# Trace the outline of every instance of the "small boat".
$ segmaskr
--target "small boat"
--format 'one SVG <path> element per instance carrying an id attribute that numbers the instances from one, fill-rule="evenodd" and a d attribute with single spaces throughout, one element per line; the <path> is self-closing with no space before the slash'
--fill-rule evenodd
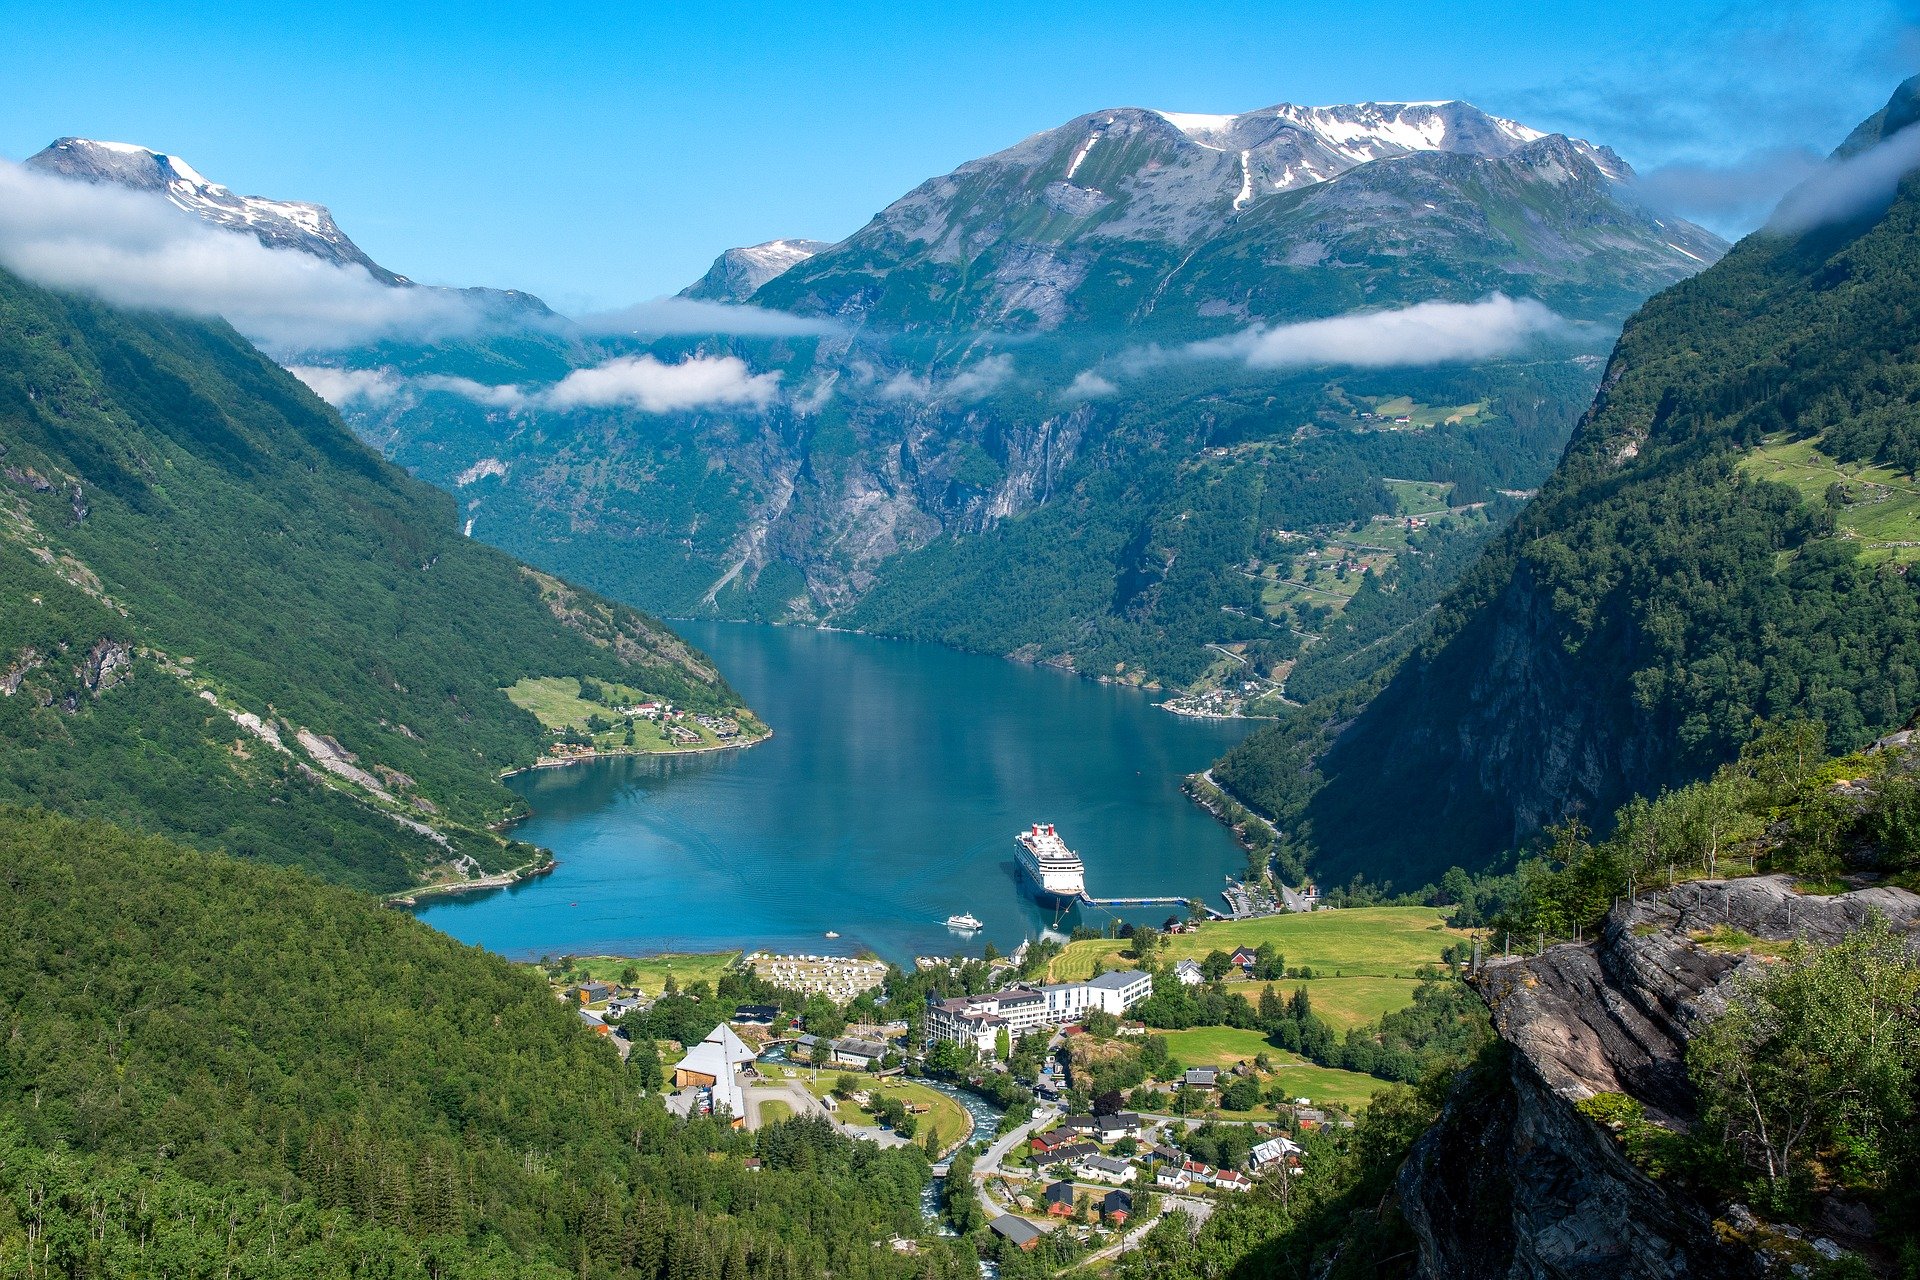
<path id="1" fill-rule="evenodd" d="M 945 923 L 948 928 L 968 932 L 977 931 L 983 927 L 983 922 L 969 913 L 965 913 L 949 916 Z"/>
<path id="2" fill-rule="evenodd" d="M 835 931 L 829 930 L 823 935 L 828 939 L 838 939 L 841 935 Z"/>

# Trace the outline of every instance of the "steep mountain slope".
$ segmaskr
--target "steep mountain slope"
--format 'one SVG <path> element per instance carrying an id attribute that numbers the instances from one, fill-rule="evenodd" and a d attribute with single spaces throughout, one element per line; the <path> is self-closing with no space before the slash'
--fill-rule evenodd
<path id="1" fill-rule="evenodd" d="M 681 291 L 678 296 L 695 300 L 741 303 L 747 301 L 758 289 L 777 276 L 831 246 L 830 242 L 802 239 L 779 239 L 755 245 L 730 249 L 721 254 L 702 278 Z"/>
<path id="2" fill-rule="evenodd" d="M 402 889 L 424 874 L 499 870 L 532 857 L 488 830 L 518 810 L 497 772 L 532 762 L 551 736 L 500 691 L 526 675 L 582 676 L 643 688 L 692 706 L 720 709 L 736 701 L 715 671 L 667 630 L 461 537 L 452 502 L 362 446 L 323 403 L 224 326 L 127 312 L 38 289 L 0 272 L 0 614 L 0 799 L 33 799 L 277 861 L 297 863 L 371 890 Z"/>
<path id="3" fill-rule="evenodd" d="M 355 894 L 292 874 L 35 811 L 0 809 L 0 1000 L 9 1033 L 0 1039 L 0 1270 L 6 1274 L 120 1277 L 344 1276 L 748 1280 L 975 1276 L 976 1266 L 931 1237 L 918 1205 L 928 1166 L 917 1148 L 883 1152 L 806 1121 L 744 1135 L 711 1120 L 673 1121 L 606 1040 L 590 1034 L 540 979 Z M 873 1244 L 895 1236 L 921 1241 L 916 1257 Z"/>
<path id="4" fill-rule="evenodd" d="M 1631 170 L 1609 151 L 1447 102 L 1305 108 L 1287 104 L 1238 116 L 1195 116 L 1128 108 L 1092 113 L 921 185 L 846 240 L 784 273 L 754 296 L 760 305 L 912 330 L 1056 330 L 1066 325 L 1166 329 L 1193 335 L 1252 318 L 1293 319 L 1397 301 L 1476 297 L 1494 290 L 1538 296 L 1585 318 L 1601 319 L 1718 256 L 1725 246 L 1697 227 L 1656 219 L 1623 197 Z"/>
<path id="5" fill-rule="evenodd" d="M 1442 609 L 1434 636 L 1350 725 L 1345 708 L 1320 708 L 1247 741 L 1214 774 L 1243 799 L 1282 816 L 1330 876 L 1363 873 L 1413 886 L 1454 864 L 1477 865 L 1570 812 L 1598 821 L 1629 795 L 1700 775 L 1731 754 L 1755 716 L 1816 715 L 1843 749 L 1899 722 L 1920 693 L 1920 599 L 1908 570 L 1920 545 L 1920 436 L 1912 425 L 1920 375 L 1913 353 L 1920 338 L 1920 193 L 1910 178 L 1891 207 L 1796 234 L 1757 232 L 1709 271 L 1658 296 L 1628 323 L 1595 401 L 1553 479 Z M 1316 788 L 1307 758 L 1329 735 Z"/>

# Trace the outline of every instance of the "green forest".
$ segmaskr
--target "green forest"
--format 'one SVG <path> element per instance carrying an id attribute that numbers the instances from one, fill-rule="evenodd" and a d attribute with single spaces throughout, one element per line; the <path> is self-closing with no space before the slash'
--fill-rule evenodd
<path id="1" fill-rule="evenodd" d="M 641 1091 L 607 1040 L 590 1035 L 539 978 L 348 891 L 306 877 L 35 810 L 0 809 L 0 1103 L 0 1276 L 575 1276 L 734 1280 L 757 1278 L 975 1276 L 974 1261 L 931 1239 L 916 1257 L 894 1252 L 883 1241 L 925 1234 L 919 1199 L 929 1168 L 917 1147 L 884 1152 L 803 1120 L 744 1135 L 711 1121 L 679 1122 Z"/>

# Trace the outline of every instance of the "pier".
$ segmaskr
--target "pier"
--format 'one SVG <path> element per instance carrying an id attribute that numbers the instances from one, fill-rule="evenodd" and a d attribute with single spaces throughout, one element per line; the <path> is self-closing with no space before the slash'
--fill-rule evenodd
<path id="1" fill-rule="evenodd" d="M 1175 906 L 1183 906 L 1193 899 L 1186 896 L 1164 896 L 1097 898 L 1083 892 L 1077 900 L 1083 905 L 1104 908 L 1120 908 L 1168 905 Z"/>

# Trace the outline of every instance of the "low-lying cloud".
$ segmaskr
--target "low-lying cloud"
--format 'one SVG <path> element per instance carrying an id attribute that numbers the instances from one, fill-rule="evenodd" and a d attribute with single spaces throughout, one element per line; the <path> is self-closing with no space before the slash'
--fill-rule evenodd
<path id="1" fill-rule="evenodd" d="M 1000 353 L 985 357 L 944 379 L 938 379 L 931 374 L 901 371 L 881 381 L 875 393 L 882 400 L 924 403 L 940 400 L 970 402 L 984 398 L 1009 383 L 1016 374 L 1012 355 Z M 868 380 L 878 376 L 868 365 L 859 370 Z"/>
<path id="2" fill-rule="evenodd" d="M 1691 220 L 1732 239 L 1764 221 L 1781 197 L 1821 168 L 1821 156 L 1809 146 L 1780 146 L 1753 151 L 1727 164 L 1671 163 L 1640 173 L 1628 190 L 1653 211 Z"/>
<path id="3" fill-rule="evenodd" d="M 387 286 L 359 266 L 340 266 L 295 250 L 267 248 L 253 237 L 211 227 L 155 195 L 39 174 L 0 160 L 0 264 L 43 286 L 88 293 L 120 306 L 226 319 L 249 338 L 279 351 L 328 350 L 391 337 L 430 339 L 471 332 L 487 322 L 478 305 L 452 291 Z"/>
<path id="4" fill-rule="evenodd" d="M 575 322 L 582 331 L 596 335 L 678 336 L 683 335 L 768 336 L 827 336 L 845 332 L 845 326 L 831 319 L 801 316 L 765 308 L 675 297 L 668 297 L 635 304 L 618 310 L 581 317 Z"/>
<path id="5" fill-rule="evenodd" d="M 753 374 L 743 359 L 733 356 L 693 357 L 676 364 L 666 364 L 649 355 L 616 359 L 595 367 L 573 371 L 541 396 L 546 406 L 559 409 L 614 407 L 633 407 L 649 413 L 667 413 L 701 407 L 765 407 L 779 397 L 780 372 Z"/>
<path id="6" fill-rule="evenodd" d="M 402 376 L 390 370 L 348 370 L 322 366 L 294 365 L 288 369 L 336 408 L 378 408 L 416 402 L 422 393 L 452 394 L 484 407 L 520 412 L 623 408 L 658 414 L 713 408 L 763 409 L 779 400 L 781 373 L 754 373 L 742 359 L 732 356 L 695 356 L 673 364 L 644 355 L 619 358 L 573 372 L 548 387 L 480 383 L 471 379 L 441 375 Z"/>
<path id="7" fill-rule="evenodd" d="M 1573 324 L 1538 301 L 1495 294 L 1473 303 L 1426 302 L 1392 310 L 1374 311 L 1270 327 L 1257 326 L 1232 335 L 1191 344 L 1180 351 L 1189 358 L 1235 359 L 1256 370 L 1331 365 L 1365 368 L 1411 367 L 1474 362 L 1515 354 L 1541 338 L 1569 333 Z"/>
<path id="8" fill-rule="evenodd" d="M 1827 163 L 1783 198 L 1766 225 L 1769 230 L 1786 234 L 1799 234 L 1823 225 L 1843 222 L 1880 213 L 1891 204 L 1904 177 L 1920 166 L 1920 125 L 1911 125 L 1862 152 Z"/>
<path id="9" fill-rule="evenodd" d="M 1071 402 L 1079 402 L 1114 395 L 1118 390 L 1116 383 L 1092 370 L 1084 370 L 1078 374 L 1061 394 L 1062 399 Z"/>

